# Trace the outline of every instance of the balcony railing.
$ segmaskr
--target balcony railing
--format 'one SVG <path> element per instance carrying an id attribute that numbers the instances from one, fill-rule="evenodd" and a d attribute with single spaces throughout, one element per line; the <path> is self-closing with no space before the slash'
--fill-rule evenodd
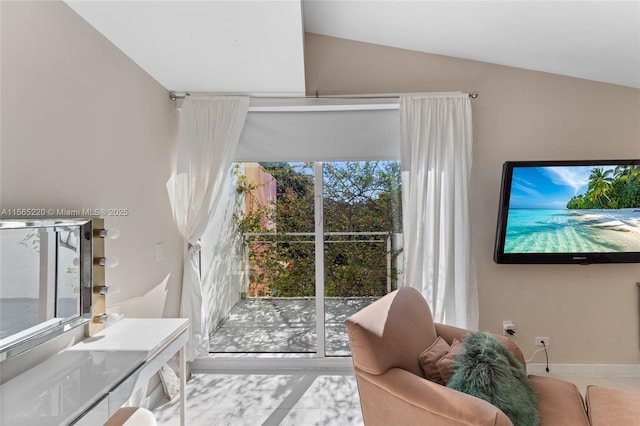
<path id="1" fill-rule="evenodd" d="M 325 232 L 323 236 L 325 245 L 325 289 L 337 287 L 338 294 L 325 294 L 344 297 L 379 296 L 391 292 L 397 285 L 397 258 L 401 251 L 401 234 L 388 232 Z M 293 297 L 310 296 L 309 287 L 315 283 L 315 232 L 265 232 L 243 234 L 245 245 L 243 260 L 244 270 L 244 293 L 249 296 L 286 296 Z M 278 280 L 292 280 L 298 278 L 302 290 L 297 294 L 290 289 L 286 295 L 276 290 Z M 328 245 L 344 245 L 343 249 L 331 249 Z M 362 281 L 360 287 L 354 286 L 353 279 Z M 356 291 L 350 295 L 348 288 Z M 384 259 L 383 267 L 378 261 Z M 298 269 L 307 267 L 306 272 Z M 298 267 L 297 271 L 290 270 Z"/>
<path id="2" fill-rule="evenodd" d="M 317 316 L 316 281 L 315 232 L 275 233 L 244 233 L 244 271 L 243 296 L 233 307 L 210 337 L 211 352 L 224 353 L 312 353 L 317 351 L 317 320 L 324 320 L 325 356 L 348 356 L 350 352 L 344 321 L 351 315 L 397 287 L 399 265 L 401 265 L 402 235 L 388 232 L 326 232 L 323 236 L 325 261 L 319 264 L 324 264 L 324 307 Z"/>

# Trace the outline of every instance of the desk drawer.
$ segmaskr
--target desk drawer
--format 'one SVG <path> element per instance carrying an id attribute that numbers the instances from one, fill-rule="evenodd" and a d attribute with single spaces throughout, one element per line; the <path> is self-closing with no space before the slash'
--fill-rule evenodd
<path id="1" fill-rule="evenodd" d="M 109 410 L 108 395 L 105 395 L 102 399 L 86 412 L 77 420 L 72 424 L 75 426 L 91 426 L 102 425 L 108 420 L 109 416 Z"/>

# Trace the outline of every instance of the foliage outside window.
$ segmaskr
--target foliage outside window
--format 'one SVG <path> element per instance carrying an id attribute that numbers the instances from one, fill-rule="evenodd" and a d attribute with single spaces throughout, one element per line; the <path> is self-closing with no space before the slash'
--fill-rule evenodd
<path id="1" fill-rule="evenodd" d="M 348 297 L 381 296 L 387 292 L 389 273 L 395 289 L 395 259 L 400 251 L 395 245 L 394 234 L 401 233 L 400 190 L 400 171 L 398 162 L 360 162 L 326 163 L 323 168 L 323 192 L 325 237 L 325 294 L 329 297 Z M 250 260 L 250 296 L 299 297 L 313 297 L 315 293 L 314 210 L 314 180 L 312 163 L 259 163 L 268 178 L 256 181 L 237 170 L 238 177 L 236 190 L 238 195 L 234 217 L 239 230 L 243 234 Z M 265 187 L 272 184 L 269 177 L 275 182 L 275 196 L 265 198 Z M 388 255 L 393 260 L 391 270 L 387 271 Z"/>

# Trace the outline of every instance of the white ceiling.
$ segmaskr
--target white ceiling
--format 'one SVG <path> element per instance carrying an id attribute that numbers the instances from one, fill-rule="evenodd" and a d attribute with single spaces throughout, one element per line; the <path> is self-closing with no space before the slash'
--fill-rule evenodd
<path id="1" fill-rule="evenodd" d="M 303 96 L 305 91 L 303 31 L 389 46 L 553 73 L 640 88 L 640 1 L 455 1 L 303 0 L 208 1 L 66 1 L 73 9 L 170 91 L 241 93 L 256 96 Z"/>
<path id="2" fill-rule="evenodd" d="M 78 0 L 65 2 L 168 90 L 179 92 L 210 92 L 234 94 L 301 96 L 305 94 L 302 14 L 301 1 L 85 1 Z"/>
<path id="3" fill-rule="evenodd" d="M 372 43 L 547 72 L 636 87 L 640 87 L 640 1 L 619 2 L 611 1 L 412 1 L 305 1 L 305 31 Z"/>

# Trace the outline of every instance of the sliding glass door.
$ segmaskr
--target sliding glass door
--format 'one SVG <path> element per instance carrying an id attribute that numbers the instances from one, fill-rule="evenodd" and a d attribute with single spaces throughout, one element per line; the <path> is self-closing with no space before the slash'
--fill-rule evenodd
<path id="1" fill-rule="evenodd" d="M 321 357 L 350 355 L 344 322 L 346 318 L 396 287 L 401 250 L 400 174 L 398 162 L 371 161 L 315 163 L 289 162 L 243 163 L 237 165 L 234 172 L 234 188 L 233 223 L 242 243 L 242 269 L 238 299 L 214 328 L 211 335 L 211 351 L 226 353 L 310 353 Z"/>

